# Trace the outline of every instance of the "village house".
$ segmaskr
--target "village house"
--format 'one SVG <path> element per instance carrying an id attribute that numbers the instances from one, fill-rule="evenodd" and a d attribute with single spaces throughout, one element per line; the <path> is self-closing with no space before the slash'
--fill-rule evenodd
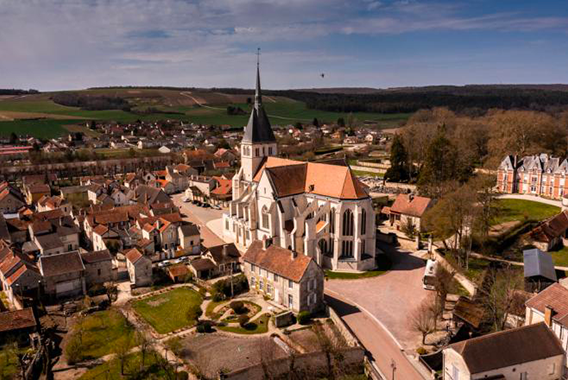
<path id="1" fill-rule="evenodd" d="M 540 323 L 503 331 L 465 340 L 448 346 L 443 351 L 443 379 L 448 380 L 484 379 L 525 380 L 535 379 L 544 380 L 557 380 L 562 377 L 564 352 L 560 343 L 556 337 L 544 323 Z"/>
<path id="2" fill-rule="evenodd" d="M 147 286 L 151 284 L 152 280 L 152 263 L 151 259 L 144 255 L 139 251 L 137 249 L 133 248 L 125 254 L 127 266 L 131 287 L 136 287 Z"/>
<path id="3" fill-rule="evenodd" d="M 31 307 L 29 307 L 19 310 L 6 311 L 0 312 L 0 343 L 2 346 L 7 345 L 13 342 L 17 342 L 19 347 L 24 347 L 30 344 L 33 340 L 38 330 L 38 325 L 37 320 Z"/>
<path id="4" fill-rule="evenodd" d="M 195 224 L 189 223 L 184 223 L 178 227 L 179 245 L 184 254 L 199 254 L 201 251 L 201 243 L 200 232 L 198 228 Z"/>
<path id="5" fill-rule="evenodd" d="M 37 205 L 37 209 L 39 212 L 50 211 L 61 209 L 65 215 L 70 215 L 72 210 L 72 205 L 66 200 L 58 196 L 44 196 L 38 200 Z"/>
<path id="6" fill-rule="evenodd" d="M 523 237 L 527 243 L 532 245 L 541 250 L 547 252 L 556 247 L 562 247 L 567 240 L 568 226 L 568 210 L 563 210 L 562 212 L 542 222 Z"/>
<path id="7" fill-rule="evenodd" d="M 305 311 L 314 312 L 320 310 L 323 306 L 324 277 L 323 270 L 312 258 L 277 246 L 271 243 L 269 239 L 253 242 L 243 257 L 243 271 L 248 280 L 250 289 L 268 297 L 295 312 Z"/>
<path id="8" fill-rule="evenodd" d="M 42 278 L 36 265 L 23 255 L 14 252 L 6 245 L 2 242 L 0 253 L 0 280 L 2 284 L 2 289 L 5 293 L 10 301 L 13 302 L 15 297 L 29 296 L 36 291 Z"/>
<path id="9" fill-rule="evenodd" d="M 26 198 L 26 202 L 31 205 L 37 203 L 42 197 L 51 195 L 51 189 L 49 185 L 45 184 L 33 183 L 29 185 L 24 185 L 24 191 Z"/>
<path id="10" fill-rule="evenodd" d="M 229 243 L 207 248 L 202 255 L 202 258 L 210 260 L 214 265 L 214 269 L 210 272 L 210 276 L 220 276 L 233 274 L 240 271 L 240 261 L 241 255 L 236 246 L 232 243 Z"/>
<path id="11" fill-rule="evenodd" d="M 41 256 L 39 260 L 39 268 L 43 278 L 43 290 L 45 294 L 52 299 L 56 299 L 86 294 L 85 267 L 79 253 L 76 251 L 64 253 L 56 254 L 46 256 Z"/>
<path id="12" fill-rule="evenodd" d="M 81 257 L 85 267 L 85 275 L 87 286 L 91 287 L 94 285 L 101 285 L 107 282 L 117 281 L 117 270 L 114 266 L 112 256 L 108 250 L 103 250 L 101 251 L 81 252 Z"/>
<path id="13" fill-rule="evenodd" d="M 388 215 L 390 226 L 400 230 L 405 226 L 413 225 L 417 232 L 422 230 L 422 218 L 424 214 L 433 204 L 433 202 L 430 198 L 404 194 L 398 194 L 396 199 L 391 207 L 383 207 L 382 213 Z"/>
<path id="14" fill-rule="evenodd" d="M 529 299 L 526 303 L 525 325 L 529 325 L 544 322 L 560 341 L 562 348 L 568 354 L 568 284 L 565 280 L 561 280 L 561 283 L 557 283 L 550 286 L 541 292 Z M 563 365 L 565 366 L 564 373 L 568 373 L 568 367 L 566 367 L 568 358 L 567 354 Z"/>

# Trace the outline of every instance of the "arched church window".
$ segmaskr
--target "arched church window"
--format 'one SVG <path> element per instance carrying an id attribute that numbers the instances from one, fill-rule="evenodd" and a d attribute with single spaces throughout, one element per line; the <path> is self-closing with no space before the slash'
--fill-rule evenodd
<path id="1" fill-rule="evenodd" d="M 270 228 L 270 224 L 269 219 L 270 216 L 268 212 L 268 210 L 265 205 L 262 209 L 262 226 L 264 229 L 268 229 Z"/>
<path id="2" fill-rule="evenodd" d="M 366 211 L 367 210 L 363 209 L 361 215 L 360 235 L 365 235 L 366 233 Z"/>
<path id="3" fill-rule="evenodd" d="M 346 236 L 352 236 L 353 234 L 353 212 L 349 209 L 347 209 L 343 214 L 343 235 Z"/>

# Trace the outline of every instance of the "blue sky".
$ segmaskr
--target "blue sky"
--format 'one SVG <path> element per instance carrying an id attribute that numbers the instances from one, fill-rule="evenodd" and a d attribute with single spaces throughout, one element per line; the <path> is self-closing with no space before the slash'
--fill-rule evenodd
<path id="1" fill-rule="evenodd" d="M 211 87 L 253 87 L 256 47 L 262 48 L 261 65 L 264 87 L 274 89 L 324 87 L 376 87 L 417 86 L 433 84 L 528 83 L 568 83 L 568 1 L 486 0 L 455 1 L 395 0 L 111 0 L 0 0 L 0 88 L 36 88 L 42 90 L 72 89 L 113 85 L 157 85 Z"/>

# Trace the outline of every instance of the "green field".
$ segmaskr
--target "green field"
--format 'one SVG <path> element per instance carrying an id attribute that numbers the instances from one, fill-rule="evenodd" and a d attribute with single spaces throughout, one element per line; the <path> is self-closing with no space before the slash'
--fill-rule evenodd
<path id="1" fill-rule="evenodd" d="M 84 318 L 79 325 L 74 326 L 72 339 L 79 339 L 81 343 L 81 356 L 83 360 L 97 358 L 104 356 L 113 352 L 115 346 L 120 340 L 125 339 L 132 340 L 134 330 L 121 313 L 114 310 L 108 310 L 94 313 Z"/>
<path id="2" fill-rule="evenodd" d="M 243 102 L 246 96 L 204 92 L 195 95 L 206 101 L 207 105 L 201 106 L 194 104 L 193 100 L 181 95 L 180 91 L 141 90 L 137 91 L 113 90 L 89 90 L 83 92 L 104 95 L 118 95 L 127 99 L 136 111 L 144 111 L 151 107 L 161 112 L 145 114 L 115 110 L 92 111 L 59 105 L 50 100 L 50 93 L 0 100 L 0 135 L 8 135 L 14 132 L 18 134 L 28 134 L 41 138 L 53 138 L 69 132 L 62 126 L 86 122 L 93 119 L 100 120 L 122 122 L 169 120 L 181 120 L 200 124 L 233 126 L 238 127 L 246 125 L 250 106 Z M 266 97 L 264 104 L 273 125 L 286 125 L 298 122 L 309 123 L 316 117 L 321 124 L 335 122 L 340 118 L 348 121 L 351 115 L 347 113 L 331 112 L 308 109 L 304 103 L 281 97 Z M 366 121 L 376 122 L 380 128 L 394 127 L 407 120 L 410 114 L 353 113 L 354 123 L 359 125 Z M 230 104 L 241 107 L 245 111 L 246 115 L 228 115 L 225 108 Z"/>
<path id="3" fill-rule="evenodd" d="M 494 225 L 512 221 L 527 221 L 529 220 L 538 221 L 546 219 L 559 213 L 562 210 L 558 207 L 534 201 L 514 199 L 499 199 L 495 201 L 499 211 L 499 215 L 494 221 Z"/>
<path id="4" fill-rule="evenodd" d="M 186 327 L 193 325 L 196 321 L 189 321 L 187 317 L 187 312 L 192 306 L 201 304 L 202 300 L 201 296 L 195 291 L 186 287 L 180 287 L 167 292 L 146 298 L 133 303 L 134 310 L 159 333 L 163 334 Z"/>

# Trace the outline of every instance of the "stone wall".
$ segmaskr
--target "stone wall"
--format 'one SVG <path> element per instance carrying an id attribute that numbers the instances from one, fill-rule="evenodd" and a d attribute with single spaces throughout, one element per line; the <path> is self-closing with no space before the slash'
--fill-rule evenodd
<path id="1" fill-rule="evenodd" d="M 219 379 L 236 380 L 262 380 L 266 378 L 276 378 L 287 374 L 293 372 L 297 374 L 301 377 L 305 374 L 309 373 L 310 375 L 321 374 L 325 378 L 328 368 L 328 359 L 326 353 L 322 352 L 314 352 L 285 358 L 273 361 L 264 365 L 261 364 L 219 375 Z M 340 351 L 340 362 L 335 363 L 336 359 L 332 356 L 331 360 L 338 366 L 347 371 L 351 367 L 355 368 L 363 365 L 364 361 L 364 350 L 360 347 L 352 347 Z"/>

